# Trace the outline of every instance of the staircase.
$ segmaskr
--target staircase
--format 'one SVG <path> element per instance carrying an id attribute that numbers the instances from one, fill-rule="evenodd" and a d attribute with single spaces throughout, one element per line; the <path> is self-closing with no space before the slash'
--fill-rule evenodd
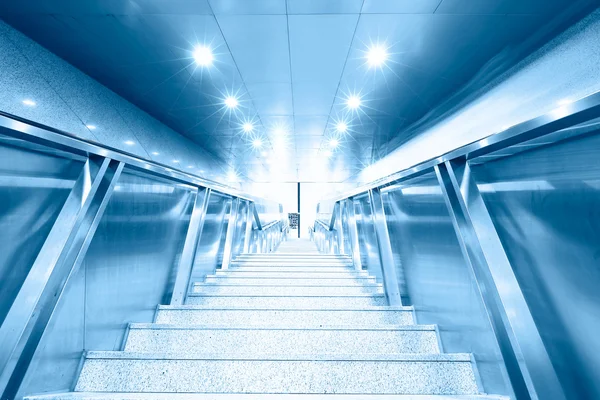
<path id="1" fill-rule="evenodd" d="M 32 399 L 273 399 L 303 400 L 331 398 L 341 400 L 376 399 L 500 399 L 500 397 L 480 395 L 474 364 L 470 354 L 442 354 L 435 325 L 416 325 L 412 307 L 387 307 L 382 285 L 365 272 L 353 270 L 350 257 L 319 254 L 311 241 L 291 240 L 282 244 L 275 254 L 243 254 L 235 259 L 228 270 L 220 270 L 195 284 L 185 306 L 158 306 L 154 324 L 131 323 L 123 351 L 88 351 L 74 392 L 28 397 Z"/>

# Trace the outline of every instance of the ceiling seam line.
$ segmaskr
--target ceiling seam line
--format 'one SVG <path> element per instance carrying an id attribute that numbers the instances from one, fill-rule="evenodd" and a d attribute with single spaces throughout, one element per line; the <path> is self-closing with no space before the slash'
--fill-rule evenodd
<path id="1" fill-rule="evenodd" d="M 265 126 L 262 120 L 254 103 L 253 98 L 250 94 L 244 76 L 243 76 L 231 49 L 216 15 L 213 10 L 212 5 L 208 2 L 209 7 L 218 29 L 222 37 L 226 47 L 232 59 L 236 69 L 241 79 L 241 81 L 246 93 L 250 99 L 250 102 L 263 129 L 265 129 Z M 246 175 L 249 180 L 251 178 Z M 230 163 L 226 162 L 228 165 Z"/>
<path id="2" fill-rule="evenodd" d="M 323 137 L 319 146 L 319 152 L 321 151 L 325 138 L 327 131 L 329 125 L 331 120 L 331 116 L 336 103 L 340 89 L 341 84 L 347 64 L 349 56 L 351 52 L 356 38 L 356 34 L 359 26 L 362 15 L 362 10 L 364 7 L 365 0 L 363 0 L 361 8 L 361 12 L 358 16 L 354 31 L 352 37 L 348 51 L 342 69 L 334 97 L 324 129 L 323 133 Z"/>
<path id="3" fill-rule="evenodd" d="M 292 110 L 292 123 L 294 146 L 294 154 L 297 158 L 298 150 L 297 152 L 296 133 L 295 108 L 294 96 L 292 63 L 291 46 L 290 30 L 289 17 L 288 0 L 286 0 L 286 24 L 287 30 L 288 52 L 288 59 L 290 75 L 290 87 Z M 300 180 L 299 179 L 298 167 L 296 164 L 296 179 Z"/>

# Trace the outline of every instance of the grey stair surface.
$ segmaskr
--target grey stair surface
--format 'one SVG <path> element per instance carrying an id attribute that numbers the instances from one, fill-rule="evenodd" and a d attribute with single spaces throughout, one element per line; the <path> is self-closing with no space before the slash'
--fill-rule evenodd
<path id="1" fill-rule="evenodd" d="M 413 355 L 408 354 L 374 355 L 299 355 L 286 353 L 279 355 L 261 354 L 257 357 L 237 357 L 226 354 L 193 354 L 113 352 L 88 352 L 75 391 L 140 392 L 248 393 L 338 393 L 355 394 L 366 393 L 389 394 L 476 394 L 478 390 L 470 355 L 457 354 Z"/>
<path id="2" fill-rule="evenodd" d="M 388 307 L 382 285 L 365 271 L 355 271 L 348 256 L 320 255 L 311 241 L 291 240 L 282 244 L 276 253 L 259 255 L 245 254 L 235 257 L 228 270 L 220 270 L 193 284 L 184 306 L 158 305 L 153 323 L 131 323 L 122 351 L 90 351 L 85 354 L 74 392 L 28 397 L 32 399 L 132 400 L 153 399 L 256 400 L 260 399 L 307 400 L 327 399 L 350 400 L 403 400 L 484 399 L 499 400 L 503 397 L 485 395 L 480 392 L 479 379 L 471 354 L 443 354 L 435 325 L 416 325 L 413 307 Z"/>
<path id="3" fill-rule="evenodd" d="M 369 295 L 363 294 L 359 295 L 319 296 L 260 296 L 212 295 L 192 294 L 186 299 L 186 304 L 191 305 L 199 305 L 218 308 L 225 307 L 229 307 L 234 308 L 239 307 L 262 308 L 291 309 L 297 308 L 306 309 L 330 309 L 356 307 L 383 306 L 387 304 L 387 300 L 383 294 L 377 295 Z"/>
<path id="4" fill-rule="evenodd" d="M 414 325 L 413 309 L 409 307 L 376 307 L 348 309 L 279 309 L 237 308 L 219 308 L 188 305 L 186 306 L 159 306 L 155 319 L 155 323 L 189 325 L 202 324 L 208 321 L 212 324 L 228 324 L 232 326 L 274 326 L 283 324 L 296 327 L 308 327 L 334 325 L 352 325 L 361 327 L 385 324 Z"/>
<path id="5" fill-rule="evenodd" d="M 358 395 L 336 394 L 227 394 L 177 393 L 139 393 L 134 392 L 126 393 L 72 392 L 26 397 L 26 399 L 53 400 L 171 400 L 281 400 L 400 400 L 510 400 L 506 397 L 487 395 L 380 395 L 362 394 Z"/>
<path id="6" fill-rule="evenodd" d="M 204 284 L 194 284 L 192 291 L 196 293 L 229 294 L 250 296 L 255 295 L 265 295 L 274 296 L 281 295 L 304 296 L 325 296 L 329 294 L 345 295 L 370 294 L 384 294 L 382 284 L 366 284 L 362 286 L 313 286 L 309 285 L 295 286 L 284 286 L 270 285 L 267 283 L 253 285 L 245 284 L 220 284 L 216 285 Z"/>
<path id="7" fill-rule="evenodd" d="M 440 353 L 434 326 L 418 326 L 414 325 L 359 329 L 352 326 L 341 326 L 324 328 L 300 329 L 286 327 L 254 328 L 232 328 L 228 326 L 193 326 L 150 324 L 131 324 L 124 350 L 136 352 L 184 352 L 190 349 L 204 353 L 216 353 L 236 351 L 238 355 L 269 353 L 282 354 L 291 349 L 301 354 L 328 353 L 376 354 L 415 353 L 435 354 Z"/>

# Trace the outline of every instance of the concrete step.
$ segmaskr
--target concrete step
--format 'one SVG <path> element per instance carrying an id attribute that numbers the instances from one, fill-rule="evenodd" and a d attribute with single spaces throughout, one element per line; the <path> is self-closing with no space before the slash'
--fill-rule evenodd
<path id="1" fill-rule="evenodd" d="M 186 306 L 159 306 L 155 318 L 155 323 L 166 324 L 191 325 L 202 325 L 211 324 L 226 325 L 232 327 L 240 327 L 267 326 L 307 328 L 337 325 L 351 325 L 357 327 L 379 327 L 383 325 L 414 325 L 413 307 L 375 307 L 351 309 L 263 309 L 241 308 L 217 308 L 188 305 Z"/>
<path id="2" fill-rule="evenodd" d="M 344 326 L 310 329 L 301 329 L 281 327 L 259 328 L 241 328 L 233 329 L 227 326 L 201 326 L 154 324 L 130 324 L 129 331 L 124 350 L 134 352 L 185 352 L 191 349 L 195 352 L 206 353 L 219 353 L 256 356 L 267 353 L 272 354 L 282 354 L 293 348 L 295 353 L 305 354 L 346 353 L 366 355 L 370 354 L 407 353 L 436 354 L 440 352 L 435 326 L 430 325 L 393 326 L 382 328 L 370 328 L 358 329 L 352 326 Z"/>
<path id="3" fill-rule="evenodd" d="M 362 272 L 352 270 L 348 271 L 336 271 L 316 272 L 288 271 L 249 271 L 237 269 L 231 269 L 227 270 L 217 270 L 214 275 L 218 277 L 233 277 L 237 278 L 242 277 L 267 279 L 276 278 L 306 278 L 317 279 L 340 278 L 371 278 L 366 271 Z"/>
<path id="4" fill-rule="evenodd" d="M 511 400 L 507 397 L 488 395 L 375 395 L 363 394 L 355 395 L 333 394 L 231 394 L 226 393 L 216 394 L 212 393 L 208 394 L 194 393 L 141 393 L 137 392 L 123 393 L 81 392 L 66 392 L 24 397 L 25 400 Z"/>
<path id="5" fill-rule="evenodd" d="M 277 260 L 266 260 L 262 261 L 254 260 L 250 260 L 248 261 L 232 261 L 229 265 L 239 267 L 239 266 L 252 267 L 259 267 L 263 266 L 272 267 L 295 267 L 341 267 L 352 268 L 352 264 L 343 262 L 333 262 L 317 261 L 319 262 L 297 260 L 293 261 Z"/>
<path id="6" fill-rule="evenodd" d="M 242 266 L 232 265 L 228 270 L 217 270 L 217 272 L 233 271 L 246 272 L 307 272 L 330 273 L 351 273 L 357 271 L 352 267 L 330 267 L 308 266 Z M 367 271 L 360 271 L 366 273 Z"/>
<path id="7" fill-rule="evenodd" d="M 247 357 L 237 358 L 221 354 L 194 354 L 187 352 L 182 354 L 113 352 L 92 351 L 87 354 L 74 391 L 99 392 L 175 392 L 198 393 L 283 393 L 406 394 L 480 394 L 472 365 L 471 355 L 465 354 L 452 354 L 418 355 L 396 354 L 364 357 L 353 355 L 295 355 L 288 352 L 280 355 L 263 356 L 259 359 Z"/>
<path id="8" fill-rule="evenodd" d="M 221 284 L 215 285 L 205 284 L 197 285 L 195 282 L 192 288 L 193 293 L 214 294 L 245 295 L 277 295 L 300 296 L 316 296 L 339 295 L 374 294 L 384 294 L 383 287 L 379 284 L 373 284 L 358 286 L 278 286 L 256 285 L 225 285 Z"/>
<path id="9" fill-rule="evenodd" d="M 353 258 L 347 255 L 333 254 L 323 254 L 318 252 L 316 253 L 296 252 L 290 251 L 283 252 L 277 251 L 279 252 L 263 254 L 265 253 L 242 253 L 235 258 L 243 258 L 266 257 L 292 257 L 315 258 L 323 258 L 344 259 L 348 259 Z"/>
<path id="10" fill-rule="evenodd" d="M 352 296 L 234 296 L 191 294 L 186 298 L 186 304 L 191 305 L 200 305 L 210 307 L 237 307 L 260 308 L 267 309 L 271 308 L 284 309 L 324 309 L 347 308 L 357 308 L 373 306 L 385 306 L 388 304 L 385 295 L 365 295 L 367 294 Z"/>
<path id="11" fill-rule="evenodd" d="M 217 275 L 208 275 L 203 283 L 208 284 L 219 284 L 230 285 L 234 284 L 245 285 L 287 286 L 362 286 L 376 283 L 375 279 L 367 276 L 359 277 L 333 277 L 323 278 L 305 277 L 301 278 L 293 277 L 289 278 L 275 277 L 265 277 L 261 276 L 253 277 L 237 277 Z"/>

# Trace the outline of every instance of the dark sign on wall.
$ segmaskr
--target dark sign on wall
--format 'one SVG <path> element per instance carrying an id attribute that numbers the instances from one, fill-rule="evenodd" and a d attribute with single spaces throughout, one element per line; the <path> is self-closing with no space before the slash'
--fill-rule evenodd
<path id="1" fill-rule="evenodd" d="M 290 229 L 298 229 L 299 227 L 300 214 L 298 213 L 288 213 L 288 217 L 289 225 Z"/>

